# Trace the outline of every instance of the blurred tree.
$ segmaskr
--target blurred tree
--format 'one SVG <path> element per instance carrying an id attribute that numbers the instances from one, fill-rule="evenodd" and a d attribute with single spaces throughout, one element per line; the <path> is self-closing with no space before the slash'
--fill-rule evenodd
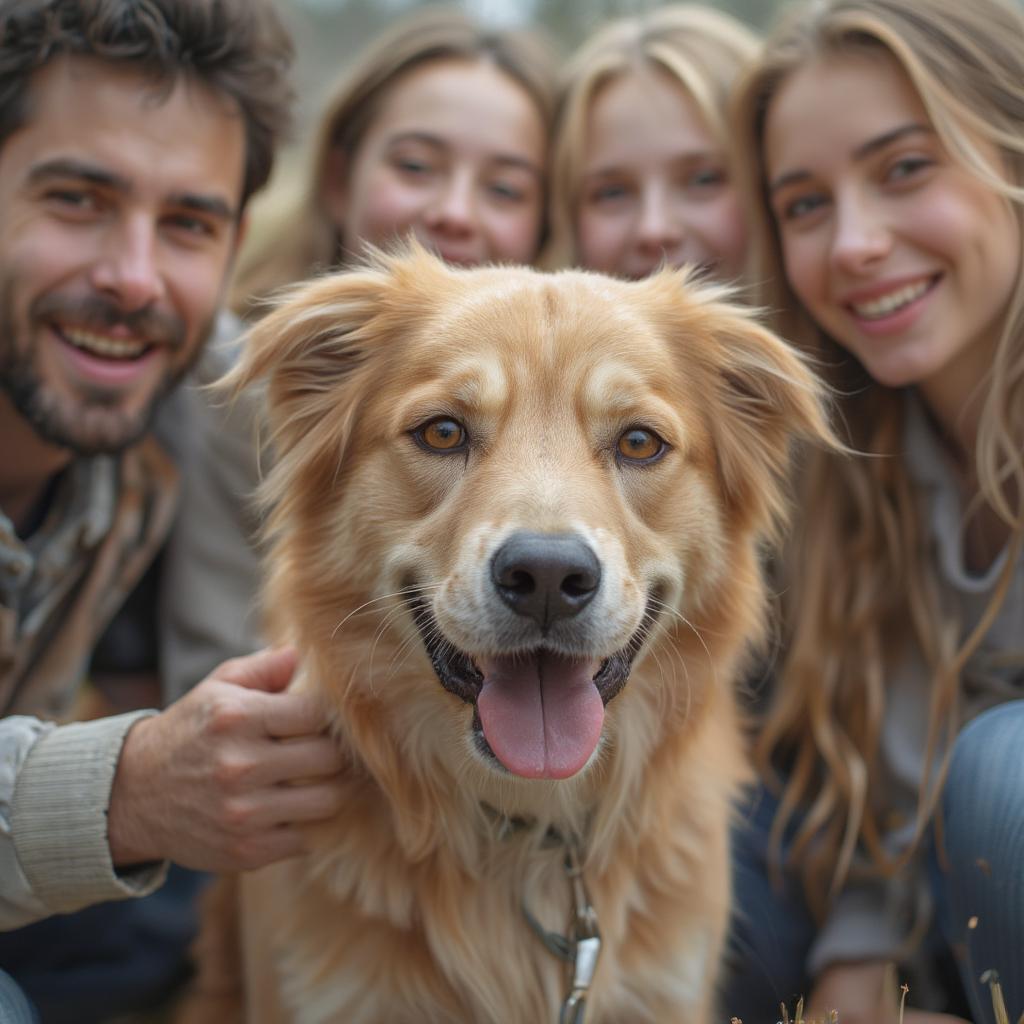
<path id="1" fill-rule="evenodd" d="M 277 0 L 295 35 L 299 53 L 298 84 L 301 99 L 300 119 L 304 121 L 318 110 L 323 94 L 354 54 L 390 22 L 417 7 L 437 0 Z M 611 17 L 638 13 L 659 5 L 653 0 L 459 0 L 451 5 L 465 9 L 483 21 L 497 25 L 536 25 L 546 31 L 561 51 L 568 52 L 603 21 Z M 760 29 L 765 27 L 780 4 L 780 0 L 709 0 L 710 5 L 728 11 Z"/>

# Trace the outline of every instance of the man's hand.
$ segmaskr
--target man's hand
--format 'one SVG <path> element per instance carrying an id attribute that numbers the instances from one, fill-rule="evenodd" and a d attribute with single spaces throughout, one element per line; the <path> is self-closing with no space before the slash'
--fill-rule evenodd
<path id="1" fill-rule="evenodd" d="M 887 964 L 881 960 L 859 963 L 835 964 L 823 971 L 816 984 L 805 1015 L 807 1020 L 828 1021 L 830 1012 L 836 1010 L 842 1024 L 894 1024 L 902 1018 L 903 1024 L 970 1024 L 957 1017 L 908 1008 L 900 1019 L 897 1006 L 886 1000 L 885 983 Z"/>
<path id="2" fill-rule="evenodd" d="M 255 868 L 303 852 L 300 825 L 329 818 L 340 810 L 340 755 L 334 742 L 324 733 L 326 721 L 315 700 L 306 694 L 283 693 L 295 671 L 296 655 L 290 648 L 263 652 L 226 662 L 181 699 L 156 716 L 140 720 L 128 733 L 113 782 L 108 818 L 110 848 L 115 867 L 166 859 L 190 868 L 214 871 L 231 871 Z"/>

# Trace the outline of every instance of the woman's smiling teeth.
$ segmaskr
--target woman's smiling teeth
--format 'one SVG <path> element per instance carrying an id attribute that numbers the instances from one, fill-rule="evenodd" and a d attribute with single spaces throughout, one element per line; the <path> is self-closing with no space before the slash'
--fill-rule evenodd
<path id="1" fill-rule="evenodd" d="M 138 358 L 150 347 L 147 342 L 135 340 L 117 339 L 76 328 L 64 328 L 60 330 L 61 337 L 74 346 L 95 355 L 108 359 L 129 360 Z"/>
<path id="2" fill-rule="evenodd" d="M 933 283 L 934 278 L 923 278 L 916 282 L 905 285 L 877 298 L 868 301 L 857 303 L 850 303 L 850 307 L 857 316 L 864 319 L 879 319 L 897 312 L 919 298 L 929 290 Z"/>

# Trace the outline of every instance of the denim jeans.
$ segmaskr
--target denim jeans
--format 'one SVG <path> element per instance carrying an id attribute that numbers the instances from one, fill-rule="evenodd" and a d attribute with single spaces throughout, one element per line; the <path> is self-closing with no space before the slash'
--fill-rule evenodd
<path id="1" fill-rule="evenodd" d="M 997 970 L 1011 1021 L 1017 1021 L 1024 1012 L 1024 700 L 1017 700 L 989 710 L 967 724 L 957 739 L 943 799 L 945 860 L 936 857 L 932 873 L 939 924 L 948 943 L 955 948 L 966 951 L 961 972 L 976 1024 L 994 1024 L 995 1018 L 989 990 L 979 979 L 986 970 Z"/>
<path id="2" fill-rule="evenodd" d="M 185 979 L 190 971 L 188 949 L 197 929 L 196 897 L 207 876 L 173 866 L 164 887 L 148 897 L 99 904 L 74 914 L 58 915 L 10 932 L 0 934 L 0 979 L 5 971 L 34 1005 L 42 1024 L 100 1024 L 120 1015 L 157 1008 Z M 11 1017 L 18 1022 L 34 1020 L 30 1017 Z M 0 1011 L 0 1023 L 9 1020 Z"/>
<path id="3" fill-rule="evenodd" d="M 724 1019 L 738 1017 L 746 1024 L 772 1024 L 781 1019 L 780 1004 L 785 1003 L 792 1010 L 796 999 L 809 993 L 809 980 L 803 967 L 816 933 L 816 923 L 806 903 L 798 877 L 787 869 L 777 886 L 769 871 L 769 832 L 779 803 L 767 789 L 759 786 L 741 811 L 732 835 L 734 910 L 720 999 Z"/>
<path id="4" fill-rule="evenodd" d="M 970 722 L 957 737 L 943 794 L 944 856 L 931 854 L 930 880 L 937 912 L 938 940 L 946 945 L 944 955 L 956 960 L 975 1024 L 996 1024 L 989 988 L 979 980 L 986 970 L 997 970 L 1012 1021 L 1024 1013 L 1024 699 L 994 707 Z M 768 835 L 778 802 L 762 787 L 743 810 L 733 837 L 735 908 L 722 990 L 722 1007 L 726 1018 L 737 1016 L 746 1024 L 776 1024 L 781 1003 L 809 994 L 812 982 L 803 968 L 817 931 L 796 874 L 787 870 L 780 886 L 774 886 L 768 872 Z"/>
<path id="5" fill-rule="evenodd" d="M 21 989 L 9 975 L 0 970 L 0 1023 L 5 1024 L 37 1024 L 38 1017 Z"/>

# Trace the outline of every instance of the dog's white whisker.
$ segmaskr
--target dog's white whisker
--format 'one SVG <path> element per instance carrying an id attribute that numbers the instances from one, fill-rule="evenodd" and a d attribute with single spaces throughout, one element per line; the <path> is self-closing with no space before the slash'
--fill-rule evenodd
<path id="1" fill-rule="evenodd" d="M 332 630 L 331 639 L 333 640 L 340 629 L 351 619 L 362 614 L 367 614 L 371 606 L 386 601 L 390 601 L 396 598 L 407 597 L 439 589 L 443 584 L 435 584 L 431 585 L 413 585 L 388 594 L 383 595 L 367 600 L 347 614 Z"/>
<path id="2" fill-rule="evenodd" d="M 370 669 L 370 674 L 368 685 L 371 692 L 375 692 L 375 674 L 376 654 L 380 641 L 387 631 L 392 621 L 404 611 L 403 606 L 396 606 L 389 611 L 383 620 L 378 626 L 373 638 L 368 658 Z"/>
<path id="3" fill-rule="evenodd" d="M 420 633 L 413 626 L 404 636 L 390 659 L 388 669 L 389 677 L 396 675 L 412 653 L 420 639 Z"/>
<path id="4" fill-rule="evenodd" d="M 662 685 L 658 688 L 657 693 L 659 717 L 664 717 L 668 710 L 669 697 L 675 684 L 674 671 L 671 680 L 667 678 L 664 666 L 656 650 L 652 650 L 650 653 L 658 668 Z"/>

